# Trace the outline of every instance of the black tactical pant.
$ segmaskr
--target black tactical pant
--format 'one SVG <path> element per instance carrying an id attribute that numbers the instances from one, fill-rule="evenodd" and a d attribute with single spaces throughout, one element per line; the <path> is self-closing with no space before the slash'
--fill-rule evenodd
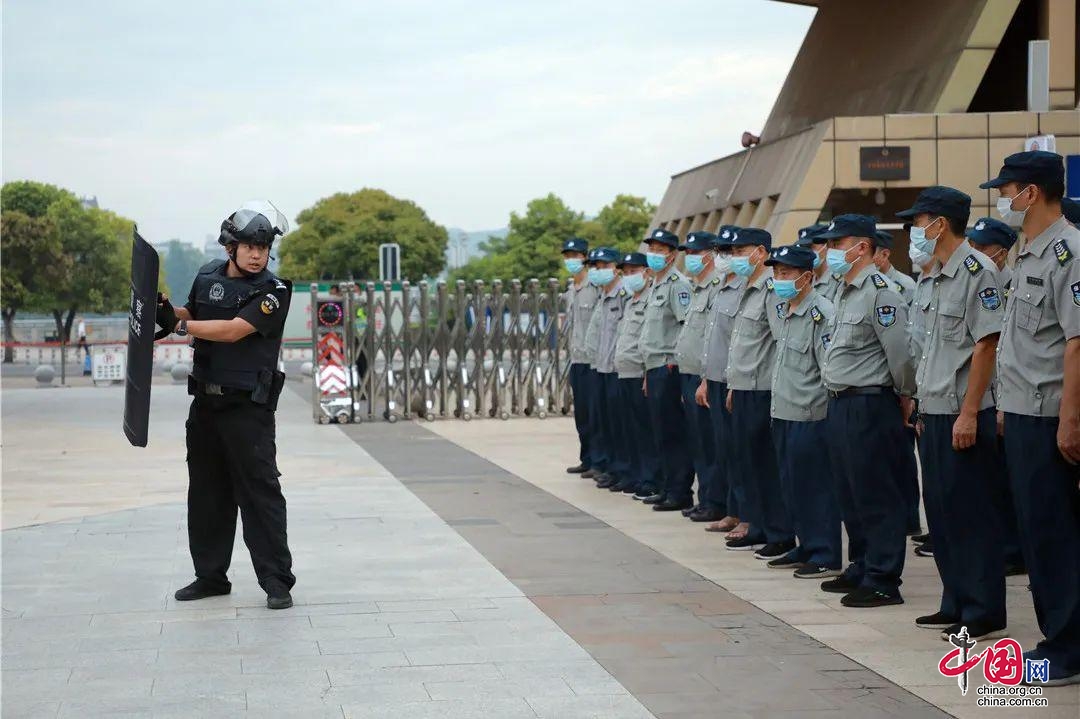
<path id="1" fill-rule="evenodd" d="M 246 394 L 219 396 L 200 394 L 193 399 L 186 425 L 189 475 L 188 506 L 189 545 L 197 578 L 222 588 L 228 587 L 227 571 L 230 565 L 236 530 L 237 508 L 241 512 L 244 536 L 260 586 L 266 591 L 269 585 L 278 582 L 291 589 L 295 582 L 286 531 L 286 505 L 278 479 L 280 475 L 276 463 L 275 412 L 252 402 Z"/>

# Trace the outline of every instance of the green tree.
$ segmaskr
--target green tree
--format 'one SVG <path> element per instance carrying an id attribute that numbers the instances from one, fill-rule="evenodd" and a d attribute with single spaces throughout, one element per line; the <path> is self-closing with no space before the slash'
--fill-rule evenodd
<path id="1" fill-rule="evenodd" d="M 643 197 L 618 193 L 612 202 L 601 209 L 595 220 L 602 227 L 609 243 L 624 252 L 636 251 L 650 226 L 651 220 L 656 211 L 656 206 Z"/>
<path id="2" fill-rule="evenodd" d="M 185 302 L 189 290 L 198 271 L 207 261 L 203 252 L 189 244 L 177 239 L 171 239 L 165 244 L 166 252 L 161 264 L 162 271 L 164 275 L 164 287 L 163 291 L 180 304 Z"/>
<path id="3" fill-rule="evenodd" d="M 432 221 L 422 209 L 413 202 L 397 198 L 379 189 L 366 188 L 354 193 L 339 193 L 323 199 L 297 216 L 298 228 L 281 240 L 279 274 L 297 280 L 315 280 L 325 278 L 366 280 L 378 278 L 379 265 L 378 246 L 384 243 L 398 243 L 401 248 L 402 278 L 415 281 L 434 276 L 443 270 L 448 239 L 446 228 Z"/>
<path id="4" fill-rule="evenodd" d="M 14 211 L 19 211 L 32 218 L 39 218 L 45 215 L 50 205 L 65 196 L 74 199 L 74 195 L 68 191 L 49 184 L 31 181 L 13 181 L 4 184 L 0 192 L 0 208 L 3 212 Z"/>
<path id="5" fill-rule="evenodd" d="M 578 235 L 585 225 L 582 213 L 575 211 L 552 192 L 546 196 L 529 201 L 524 214 L 511 212 L 508 235 L 504 238 L 492 238 L 481 246 L 484 255 L 467 263 L 452 273 L 451 280 L 463 279 L 469 281 L 476 279 L 542 279 L 565 276 L 565 271 L 561 266 L 560 252 L 562 244 L 568 237 Z"/>
<path id="6" fill-rule="evenodd" d="M 5 208 L 0 215 L 0 253 L 4 257 L 0 268 L 0 293 L 4 326 L 4 363 L 13 362 L 14 322 L 16 312 L 22 309 L 33 310 L 46 310 L 48 302 L 48 289 L 66 282 L 72 267 L 71 258 L 64 255 L 60 238 L 51 221 L 43 216 L 31 216 L 19 210 L 11 209 L 5 200 Z"/>

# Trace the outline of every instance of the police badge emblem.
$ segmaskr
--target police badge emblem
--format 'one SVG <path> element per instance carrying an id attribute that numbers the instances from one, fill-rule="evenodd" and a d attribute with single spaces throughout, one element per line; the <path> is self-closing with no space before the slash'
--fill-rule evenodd
<path id="1" fill-rule="evenodd" d="M 778 319 L 784 319 L 786 314 L 785 311 L 785 307 L 786 303 L 782 302 L 775 306 L 776 312 Z"/>
<path id="2" fill-rule="evenodd" d="M 218 282 L 214 282 L 209 289 L 209 300 L 216 302 L 222 300 L 224 296 L 224 288 L 222 284 Z"/>
<path id="3" fill-rule="evenodd" d="M 997 288 L 991 287 L 986 287 L 978 293 L 979 297 L 984 308 L 991 311 L 997 310 L 1001 305 L 1001 300 Z"/>
<path id="4" fill-rule="evenodd" d="M 1080 307 L 1080 282 L 1075 282 L 1077 283 L 1072 284 L 1070 288 L 1072 291 L 1074 304 Z"/>
<path id="5" fill-rule="evenodd" d="M 271 294 L 267 294 L 260 303 L 260 309 L 263 314 L 269 315 L 279 308 L 280 303 L 277 297 Z"/>
<path id="6" fill-rule="evenodd" d="M 888 327 L 894 324 L 896 320 L 896 307 L 890 305 L 876 306 L 876 314 L 878 323 L 884 327 Z"/>

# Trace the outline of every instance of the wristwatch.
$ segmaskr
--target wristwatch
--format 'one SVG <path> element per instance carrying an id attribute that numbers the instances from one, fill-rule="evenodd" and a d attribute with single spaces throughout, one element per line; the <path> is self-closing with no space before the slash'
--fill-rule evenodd
<path id="1" fill-rule="evenodd" d="M 180 320 L 174 330 L 174 334 L 182 337 L 188 335 L 187 326 L 187 320 Z"/>

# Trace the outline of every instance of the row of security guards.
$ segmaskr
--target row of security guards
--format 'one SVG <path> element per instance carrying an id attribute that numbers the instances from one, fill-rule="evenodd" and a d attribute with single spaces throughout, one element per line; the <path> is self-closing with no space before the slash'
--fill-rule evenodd
<path id="1" fill-rule="evenodd" d="M 767 230 L 729 226 L 680 238 L 660 228 L 645 238 L 645 253 L 589 248 L 583 239 L 568 239 L 561 250 L 572 279 L 568 299 L 572 387 L 581 455 L 570 471 L 594 479 L 598 488 L 629 494 L 657 512 L 676 512 L 726 535 L 727 550 L 748 552 L 797 578 L 820 578 L 823 591 L 843 594 L 842 606 L 866 608 L 900 604 L 907 536 L 920 535 L 918 452 L 928 533 L 917 537 L 924 556 L 933 556 L 943 583 L 939 612 L 916 619 L 917 626 L 939 630 L 945 640 L 965 627 L 973 639 L 1001 636 L 1006 632 L 1005 575 L 1026 571 L 1043 640 L 1024 657 L 1048 660 L 1050 685 L 1080 682 L 1080 265 L 1080 231 L 1063 216 L 1064 162 L 1054 153 L 1026 152 L 1007 157 L 999 175 L 982 186 L 998 189 L 1001 221 L 987 217 L 970 224 L 971 197 L 951 187 L 930 187 L 903 213 L 918 283 L 891 266 L 892 235 L 878 230 L 873 217 L 850 213 L 800 231 L 793 245 L 775 246 Z M 1013 269 L 1004 264 L 1018 237 L 1014 225 L 1025 232 Z M 845 563 L 841 526 L 849 537 Z"/>

